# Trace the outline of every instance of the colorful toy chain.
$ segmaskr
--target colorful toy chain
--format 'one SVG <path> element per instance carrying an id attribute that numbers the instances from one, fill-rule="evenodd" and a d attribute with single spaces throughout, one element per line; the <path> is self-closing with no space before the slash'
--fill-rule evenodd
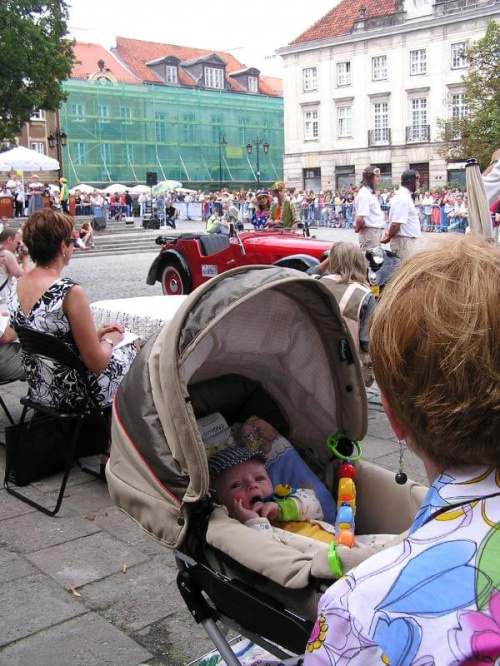
<path id="1" fill-rule="evenodd" d="M 326 447 L 337 457 L 343 461 L 338 470 L 337 515 L 335 525 L 335 538 L 336 544 L 352 548 L 354 544 L 356 501 L 356 489 L 354 481 L 356 470 L 353 463 L 361 458 L 362 452 L 360 444 L 347 438 L 345 433 L 341 432 L 336 435 L 327 437 Z"/>

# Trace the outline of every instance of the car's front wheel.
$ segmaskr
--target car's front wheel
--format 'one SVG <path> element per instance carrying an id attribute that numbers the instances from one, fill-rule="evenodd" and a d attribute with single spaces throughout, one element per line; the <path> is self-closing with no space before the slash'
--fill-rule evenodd
<path id="1" fill-rule="evenodd" d="M 190 289 L 189 280 L 185 270 L 182 267 L 179 262 L 174 259 L 170 259 L 164 264 L 161 279 L 162 288 L 165 295 L 186 295 L 190 293 Z"/>

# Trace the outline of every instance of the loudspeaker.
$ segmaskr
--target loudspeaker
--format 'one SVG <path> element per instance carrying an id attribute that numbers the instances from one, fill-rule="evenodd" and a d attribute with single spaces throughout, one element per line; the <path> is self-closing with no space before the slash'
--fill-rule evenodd
<path id="1" fill-rule="evenodd" d="M 94 230 L 99 231 L 106 228 L 106 219 L 103 217 L 93 217 L 92 222 L 91 220 L 91 225 Z"/>
<path id="2" fill-rule="evenodd" d="M 157 173 L 155 172 L 147 172 L 146 175 L 146 180 L 147 186 L 152 187 L 156 185 L 157 185 L 158 180 Z"/>
<path id="3" fill-rule="evenodd" d="M 160 220 L 156 218 L 151 218 L 147 223 L 147 229 L 153 230 L 157 230 L 160 229 Z"/>

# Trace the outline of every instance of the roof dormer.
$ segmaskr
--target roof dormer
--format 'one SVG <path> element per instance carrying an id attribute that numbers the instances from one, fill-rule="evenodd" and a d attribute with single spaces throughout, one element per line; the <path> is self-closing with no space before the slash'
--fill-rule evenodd
<path id="1" fill-rule="evenodd" d="M 250 67 L 252 68 L 247 68 L 230 73 L 229 76 L 235 80 L 246 92 L 253 94 L 260 94 L 260 89 L 259 82 L 260 70 Z"/>
<path id="2" fill-rule="evenodd" d="M 145 63 L 148 68 L 163 82 L 168 85 L 179 85 L 179 69 L 180 59 L 172 55 L 168 55 Z"/>
<path id="3" fill-rule="evenodd" d="M 193 80 L 197 85 L 206 88 L 223 90 L 231 88 L 229 84 L 226 80 L 226 62 L 214 52 L 200 57 L 180 62 L 182 68 Z"/>

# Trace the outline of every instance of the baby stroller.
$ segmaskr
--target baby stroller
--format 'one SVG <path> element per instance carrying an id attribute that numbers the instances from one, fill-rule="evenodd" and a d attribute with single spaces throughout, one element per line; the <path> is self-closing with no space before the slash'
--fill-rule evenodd
<path id="1" fill-rule="evenodd" d="M 298 461 L 326 478 L 332 469 L 332 454 L 324 445 L 327 436 L 341 431 L 351 440 L 363 439 L 367 423 L 366 397 L 355 347 L 331 292 L 320 282 L 290 268 L 255 266 L 235 269 L 205 283 L 188 297 L 170 324 L 147 342 L 119 389 L 114 404 L 111 456 L 107 471 L 109 489 L 114 502 L 160 542 L 176 550 L 179 590 L 196 622 L 201 623 L 229 666 L 239 665 L 219 627 L 220 622 L 238 630 L 281 659 L 303 653 L 314 622 L 317 602 L 322 590 L 333 581 L 326 550 L 304 553 L 272 540 L 229 517 L 225 509 L 215 506 L 210 494 L 207 458 L 197 420 L 218 411 L 229 425 L 257 414 L 292 442 Z M 423 495 L 415 484 L 396 486 L 393 475 L 367 463 L 358 465 L 357 530 L 398 534 L 409 527 Z M 343 561 L 346 568 L 355 563 L 358 549 L 351 550 Z"/>

